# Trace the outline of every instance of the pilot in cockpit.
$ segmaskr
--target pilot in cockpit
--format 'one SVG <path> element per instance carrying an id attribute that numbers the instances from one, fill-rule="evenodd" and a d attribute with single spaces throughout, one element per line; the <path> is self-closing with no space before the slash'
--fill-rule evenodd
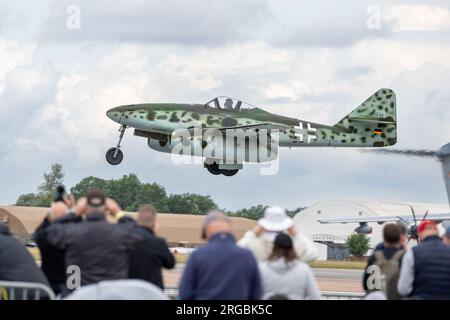
<path id="1" fill-rule="evenodd" d="M 225 101 L 224 105 L 225 107 L 225 109 L 229 110 L 233 110 L 233 100 L 231 98 L 227 98 Z"/>

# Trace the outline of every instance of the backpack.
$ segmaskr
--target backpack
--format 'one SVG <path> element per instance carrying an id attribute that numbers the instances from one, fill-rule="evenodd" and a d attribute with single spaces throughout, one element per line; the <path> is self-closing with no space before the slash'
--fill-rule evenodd
<path id="1" fill-rule="evenodd" d="M 398 300 L 402 298 L 397 291 L 397 284 L 399 279 L 400 269 L 400 261 L 404 253 L 404 250 L 398 250 L 390 259 L 386 259 L 382 250 L 377 250 L 374 254 L 375 260 L 374 264 L 380 267 L 381 275 L 381 289 L 389 300 Z"/>

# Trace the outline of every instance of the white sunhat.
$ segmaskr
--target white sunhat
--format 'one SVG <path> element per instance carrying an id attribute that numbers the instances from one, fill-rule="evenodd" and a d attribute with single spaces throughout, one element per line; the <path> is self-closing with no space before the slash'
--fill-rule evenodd
<path id="1" fill-rule="evenodd" d="M 293 220 L 287 215 L 285 209 L 278 207 L 267 207 L 264 212 L 264 217 L 257 221 L 257 224 L 263 228 L 268 231 L 279 232 L 287 230 L 293 226 L 294 224 Z"/>

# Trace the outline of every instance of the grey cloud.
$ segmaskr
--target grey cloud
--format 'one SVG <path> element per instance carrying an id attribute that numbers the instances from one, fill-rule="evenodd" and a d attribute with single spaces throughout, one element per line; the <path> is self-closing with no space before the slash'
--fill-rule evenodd
<path id="1" fill-rule="evenodd" d="M 338 103 L 342 108 L 342 105 L 346 106 L 348 102 L 352 101 L 352 96 L 350 93 L 346 92 L 342 92 L 328 91 L 330 92 L 325 92 L 318 94 L 305 94 L 300 97 L 299 100 L 307 102 L 318 103 Z"/>
<path id="2" fill-rule="evenodd" d="M 338 47 L 348 46 L 367 38 L 385 37 L 390 35 L 390 28 L 386 25 L 378 30 L 369 30 L 366 25 L 368 15 L 366 10 L 371 5 L 370 1 L 352 1 L 347 5 L 323 0 L 315 1 L 270 0 L 192 1 L 173 0 L 165 1 L 160 0 L 148 2 L 119 0 L 112 3 L 105 0 L 95 1 L 81 0 L 75 1 L 51 1 L 49 17 L 43 27 L 40 36 L 42 40 L 59 42 L 72 41 L 163 43 L 182 45 L 220 45 L 226 43 L 256 40 L 261 40 L 277 46 L 315 46 Z M 66 11 L 70 4 L 76 4 L 81 9 L 81 30 L 70 30 L 65 26 L 69 15 Z"/>
<path id="3" fill-rule="evenodd" d="M 174 166 L 168 155 L 149 150 L 144 140 L 134 137 L 128 131 L 123 144 L 125 159 L 121 166 L 111 167 L 104 162 L 104 151 L 117 142 L 117 128 L 112 122 L 108 128 L 96 125 L 104 119 L 87 112 L 75 125 L 91 124 L 85 135 L 80 134 L 61 148 L 57 141 L 66 123 L 42 122 L 35 128 L 28 128 L 28 119 L 54 98 L 54 87 L 59 76 L 36 60 L 32 64 L 49 77 L 36 86 L 32 94 L 25 95 L 7 81 L 5 90 L 0 98 L 0 109 L 9 116 L 2 118 L 2 145 L 7 144 L 2 153 L 9 152 L 8 160 L 1 159 L 0 203 L 12 203 L 20 193 L 32 191 L 40 181 L 42 172 L 55 160 L 65 165 L 68 186 L 89 175 L 113 179 L 134 171 L 144 181 L 155 181 L 165 186 L 169 193 L 193 192 L 211 195 L 222 207 L 233 209 L 260 203 L 277 203 L 291 208 L 330 198 L 350 197 L 414 201 L 446 201 L 439 169 L 436 165 L 422 160 L 363 155 L 355 151 L 327 149 L 313 149 L 283 150 L 279 175 L 271 176 L 259 176 L 258 166 L 245 164 L 245 169 L 232 179 L 212 176 L 199 165 Z M 81 64 L 88 80 L 107 83 L 120 76 L 120 69 L 113 76 L 98 68 L 98 61 L 109 51 L 114 51 L 115 45 L 102 46 L 98 42 L 121 42 L 132 41 L 146 43 L 153 42 L 185 44 L 177 52 L 192 52 L 191 43 L 204 45 L 258 38 L 261 34 L 258 29 L 263 20 L 266 29 L 276 17 L 279 29 L 274 34 L 283 29 L 283 24 L 293 25 L 284 29 L 291 44 L 278 33 L 281 45 L 320 45 L 341 47 L 369 37 L 360 27 L 366 25 L 364 20 L 353 21 L 353 16 L 366 17 L 362 4 L 348 14 L 334 4 L 306 2 L 304 8 L 281 6 L 274 1 L 269 9 L 255 2 L 216 2 L 191 2 L 182 6 L 185 11 L 175 9 L 174 2 L 150 4 L 143 2 L 121 2 L 115 7 L 109 7 L 85 1 L 79 1 L 82 11 L 82 29 L 78 35 L 65 29 L 66 5 L 53 2 L 52 11 L 40 39 L 46 41 L 66 41 L 65 46 L 51 45 L 50 59 L 61 66 L 60 71 L 67 74 L 70 66 Z M 426 64 L 418 69 L 405 72 L 392 83 L 397 93 L 399 114 L 399 147 L 419 147 L 436 148 L 448 141 L 449 103 L 450 69 L 436 64 Z M 175 82 L 174 86 L 153 82 L 145 91 L 157 90 L 165 100 L 204 101 L 215 95 L 230 94 L 264 107 L 265 103 L 276 104 L 284 101 L 264 101 L 255 89 L 273 81 L 284 83 L 289 73 L 272 74 L 266 71 L 238 69 L 230 75 L 215 75 L 222 84 L 215 89 L 178 89 L 174 77 L 169 74 L 163 80 L 168 84 Z M 299 100 L 314 106 L 324 106 L 332 119 L 339 119 L 338 112 L 348 113 L 354 105 L 350 92 L 360 92 L 360 87 L 356 86 L 348 92 L 340 91 L 301 96 Z M 318 70 L 331 87 L 342 82 L 342 78 L 370 74 L 370 68 L 336 60 L 330 62 L 332 74 L 327 79 L 327 70 Z M 97 97 L 104 85 L 97 86 L 78 86 L 79 93 Z M 77 158 L 81 152 L 93 152 L 99 161 L 81 162 Z M 153 61 L 141 71 L 152 75 L 155 56 L 145 50 L 141 53 Z M 84 50 L 70 41 L 91 41 L 92 50 Z M 317 113 L 312 108 L 304 118 L 313 120 Z M 316 61 L 309 55 L 305 63 L 313 65 Z M 100 103 L 92 105 L 92 109 L 107 107 Z M 40 145 L 36 152 L 27 146 Z M 292 17 L 285 17 L 286 11 L 291 11 Z M 333 68 L 344 63 L 349 67 Z M 40 55 L 49 53 L 39 48 Z M 271 13 L 272 6 L 279 11 Z M 335 24 L 329 23 L 336 16 Z"/>
<path id="4" fill-rule="evenodd" d="M 159 1 L 126 1 L 122 0 L 112 2 L 103 0 L 94 2 L 86 0 L 79 1 L 58 1 L 52 2 L 51 11 L 48 19 L 42 30 L 41 36 L 42 40 L 59 41 L 96 41 L 163 43 L 170 43 L 182 45 L 188 45 L 209 44 L 214 45 L 243 40 L 251 36 L 251 30 L 270 17 L 265 1 L 240 1 L 236 0 L 226 1 L 213 0 L 209 1 L 185 1 L 179 0 Z M 65 26 L 69 15 L 65 12 L 70 4 L 75 4 L 80 8 L 81 24 L 80 30 L 70 30 Z"/>
<path id="5" fill-rule="evenodd" d="M 450 141 L 450 129 L 446 124 L 450 122 L 450 84 L 450 68 L 444 66 L 436 63 L 425 63 L 417 69 L 403 72 L 393 83 L 392 88 L 396 91 L 397 97 L 399 129 L 399 142 L 402 147 L 419 147 L 423 148 L 436 149 Z"/>
<path id="6" fill-rule="evenodd" d="M 0 137 L 0 142 L 4 147 L 3 152 L 15 147 L 11 143 L 11 137 L 25 128 L 27 124 L 41 109 L 44 104 L 52 99 L 56 91 L 56 84 L 59 75 L 49 63 L 35 67 L 29 66 L 20 66 L 11 71 L 6 79 L 4 90 L 0 96 L 0 109 L 2 116 L 0 119 L 0 125 L 2 128 L 2 134 Z M 35 77 L 30 84 L 25 85 L 24 89 L 22 82 L 26 82 L 30 80 L 26 77 Z"/>
<path id="7" fill-rule="evenodd" d="M 348 1 L 345 5 L 341 2 L 335 1 L 318 0 L 314 1 L 310 0 L 300 2 L 291 0 L 283 1 L 284 6 L 289 7 L 289 13 L 280 10 L 279 12 L 274 14 L 278 27 L 278 31 L 274 33 L 270 42 L 277 45 L 286 46 L 306 46 L 345 47 L 367 38 L 377 38 L 389 36 L 390 32 L 389 28 L 385 27 L 378 29 L 370 29 L 366 26 L 369 15 L 366 10 L 373 4 L 368 1 Z"/>
<path id="8" fill-rule="evenodd" d="M 346 67 L 342 67 L 337 71 L 337 75 L 342 78 L 348 79 L 349 78 L 358 78 L 364 76 L 370 75 L 371 74 L 375 71 L 373 67 L 366 65 L 361 65 L 359 66 Z"/>

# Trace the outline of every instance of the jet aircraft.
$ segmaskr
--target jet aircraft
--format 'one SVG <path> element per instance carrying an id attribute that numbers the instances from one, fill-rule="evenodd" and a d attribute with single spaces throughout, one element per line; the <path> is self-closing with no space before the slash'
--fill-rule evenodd
<path id="1" fill-rule="evenodd" d="M 380 89 L 362 103 L 346 116 L 333 125 L 322 124 L 271 113 L 237 99 L 221 96 L 201 104 L 149 103 L 118 106 L 107 111 L 107 117 L 121 125 L 119 140 L 116 146 L 109 149 L 106 154 L 108 164 L 117 165 L 123 161 L 121 142 L 126 129 L 133 128 L 136 136 L 146 138 L 149 147 L 160 152 L 173 153 L 181 147 L 190 145 L 191 155 L 205 158 L 204 166 L 211 174 L 218 175 L 233 176 L 242 168 L 244 162 L 265 162 L 277 159 L 279 147 L 385 147 L 394 145 L 397 141 L 396 104 L 396 94 L 390 89 Z M 195 133 L 195 127 L 204 130 L 212 129 L 222 134 L 221 138 Z M 246 136 L 244 140 L 234 139 L 231 147 L 224 142 L 228 136 L 235 135 L 238 130 Z M 190 135 L 176 136 L 178 130 L 183 130 Z M 250 134 L 258 134 L 255 143 L 249 138 Z M 235 155 L 237 149 L 243 150 L 243 156 L 239 157 Z"/>

